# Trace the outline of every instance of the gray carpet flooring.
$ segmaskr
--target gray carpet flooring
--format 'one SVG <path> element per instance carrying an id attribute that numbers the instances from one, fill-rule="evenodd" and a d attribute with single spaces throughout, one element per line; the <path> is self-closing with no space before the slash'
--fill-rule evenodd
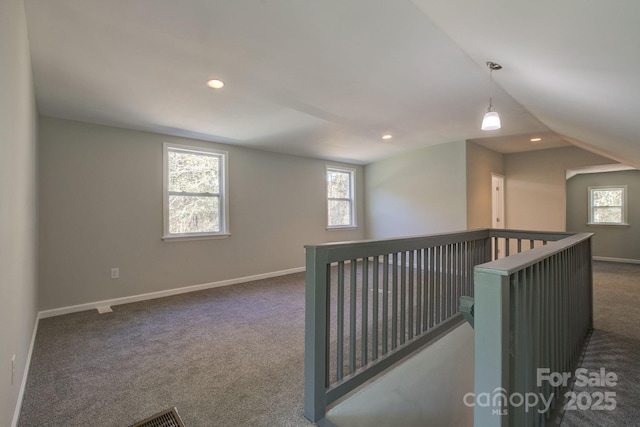
<path id="1" fill-rule="evenodd" d="M 114 313 L 100 315 L 94 310 L 40 320 L 20 418 L 19 426 L 68 426 L 125 427 L 174 405 L 188 427 L 229 426 L 311 426 L 303 416 L 304 278 L 301 273 L 271 279 L 113 307 Z M 566 411 L 562 420 L 563 427 L 639 425 L 638 405 L 640 369 L 640 266 L 597 262 L 594 266 L 594 290 L 595 330 L 586 351 L 583 366 L 591 371 L 604 367 L 618 375 L 619 381 L 615 388 L 617 408 L 613 411 Z"/>
<path id="2" fill-rule="evenodd" d="M 311 425 L 303 416 L 304 283 L 303 273 L 114 307 L 114 312 L 100 315 L 94 310 L 40 320 L 20 418 L 18 426 L 127 426 L 175 405 L 186 426 L 302 426 Z"/>
<path id="3" fill-rule="evenodd" d="M 640 425 L 640 265 L 597 262 L 594 265 L 594 329 L 587 347 L 580 367 L 586 369 L 587 375 L 600 372 L 602 368 L 607 372 L 616 373 L 618 381 L 615 386 L 575 386 L 573 390 L 576 400 L 572 410 L 565 410 L 561 427 L 601 427 L 636 426 Z M 600 394 L 615 393 L 612 398 L 615 402 L 615 409 L 607 410 L 613 406 L 600 398 Z"/>

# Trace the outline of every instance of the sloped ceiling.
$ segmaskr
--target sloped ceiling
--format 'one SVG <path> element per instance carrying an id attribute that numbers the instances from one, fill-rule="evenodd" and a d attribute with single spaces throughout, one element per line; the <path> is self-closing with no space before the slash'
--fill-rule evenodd
<path id="1" fill-rule="evenodd" d="M 522 2 L 495 0 L 436 1 L 424 0 L 264 0 L 260 1 L 202 0 L 47 0 L 25 0 L 37 104 L 42 115 L 196 138 L 268 150 L 364 164 L 416 147 L 472 138 L 500 151 L 536 149 L 572 143 L 636 167 L 640 166 L 640 124 L 635 116 L 640 110 L 640 27 L 633 21 L 640 13 L 640 1 L 577 0 Z M 505 68 L 494 75 L 493 101 L 504 125 L 500 131 L 480 131 L 480 120 L 488 104 L 489 76 L 485 61 L 499 62 Z M 213 76 L 223 79 L 227 86 L 214 92 L 204 82 Z M 532 146 L 529 137 L 545 134 L 542 143 Z M 390 142 L 380 139 L 383 133 L 394 134 Z"/>

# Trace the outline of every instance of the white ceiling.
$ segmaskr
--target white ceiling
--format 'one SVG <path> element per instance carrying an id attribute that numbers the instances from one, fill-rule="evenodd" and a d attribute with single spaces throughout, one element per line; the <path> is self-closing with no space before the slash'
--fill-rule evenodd
<path id="1" fill-rule="evenodd" d="M 196 138 L 287 153 L 365 164 L 405 150 L 468 138 L 503 152 L 575 144 L 640 168 L 640 40 L 640 3 L 636 0 L 544 0 L 521 2 L 510 0 L 260 0 L 25 0 L 37 104 L 43 115 Z M 488 105 L 489 75 L 485 61 L 499 62 L 504 68 L 494 74 L 493 104 L 502 117 L 503 127 L 500 131 L 480 131 L 480 121 Z M 207 88 L 204 82 L 213 76 L 223 79 L 227 85 L 217 92 Z M 527 139 L 543 134 L 543 142 L 534 146 Z M 392 141 L 382 141 L 382 133 L 393 133 Z"/>

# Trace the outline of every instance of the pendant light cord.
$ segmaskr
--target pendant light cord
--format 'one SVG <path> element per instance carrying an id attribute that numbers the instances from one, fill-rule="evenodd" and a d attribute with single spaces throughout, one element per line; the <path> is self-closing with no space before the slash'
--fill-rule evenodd
<path id="1" fill-rule="evenodd" d="M 493 70 L 494 69 L 490 68 L 490 100 L 488 112 L 493 110 L 492 101 L 492 90 L 493 86 L 492 75 Z"/>
<path id="2" fill-rule="evenodd" d="M 502 69 L 502 65 L 489 61 L 486 64 L 490 71 L 490 100 L 488 112 L 493 110 L 492 99 L 492 94 L 493 84 L 492 73 L 494 70 L 498 70 Z"/>

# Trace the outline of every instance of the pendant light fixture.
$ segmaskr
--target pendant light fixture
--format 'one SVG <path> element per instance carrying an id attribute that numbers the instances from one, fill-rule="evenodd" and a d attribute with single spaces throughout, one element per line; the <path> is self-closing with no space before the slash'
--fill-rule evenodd
<path id="1" fill-rule="evenodd" d="M 483 118 L 481 128 L 483 130 L 496 130 L 501 128 L 500 118 L 497 112 L 494 110 L 492 102 L 492 72 L 495 70 L 499 70 L 503 67 L 496 63 L 488 61 L 486 64 L 490 71 L 490 91 L 489 106 Z"/>

